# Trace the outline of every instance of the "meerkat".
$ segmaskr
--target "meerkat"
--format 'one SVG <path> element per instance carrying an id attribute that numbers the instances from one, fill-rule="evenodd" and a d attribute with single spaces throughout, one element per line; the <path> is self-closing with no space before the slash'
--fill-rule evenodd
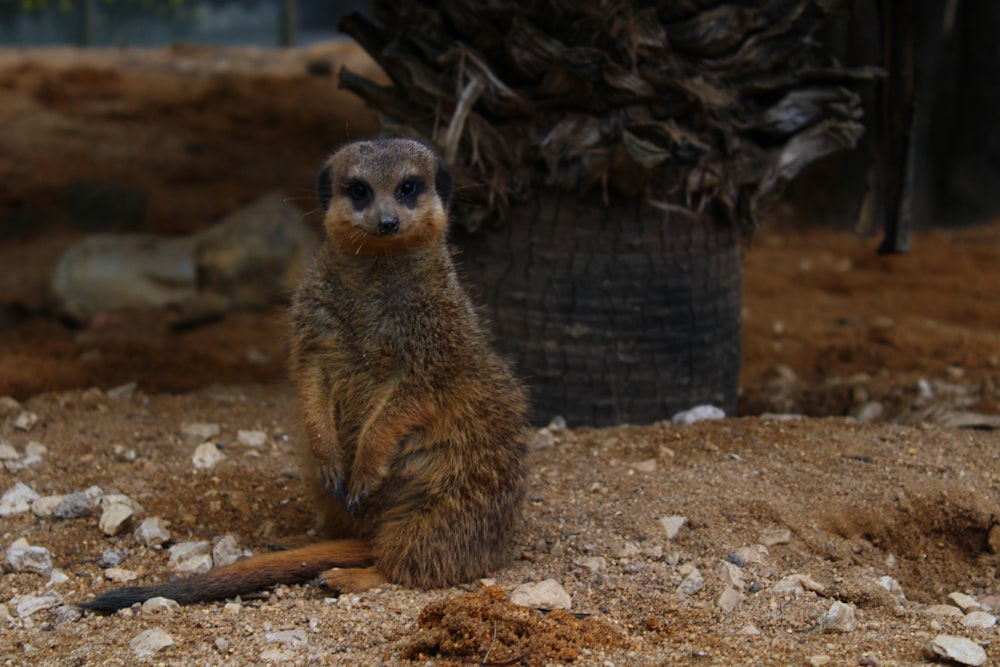
<path id="1" fill-rule="evenodd" d="M 406 139 L 375 139 L 347 143 L 328 159 L 318 179 L 318 196 L 323 209 L 326 240 L 315 265 L 296 291 L 291 308 L 291 370 L 302 404 L 312 482 L 324 502 L 323 524 L 330 540 L 295 549 L 262 554 L 204 574 L 159 585 L 113 589 L 80 606 L 109 612 L 159 595 L 187 603 L 230 597 L 278 584 L 302 583 L 316 578 L 331 589 L 354 592 L 389 582 L 410 587 L 437 588 L 473 580 L 503 565 L 520 512 L 525 480 L 527 394 L 508 366 L 491 348 L 485 328 L 459 281 L 446 238 L 452 177 L 436 153 L 423 143 Z"/>

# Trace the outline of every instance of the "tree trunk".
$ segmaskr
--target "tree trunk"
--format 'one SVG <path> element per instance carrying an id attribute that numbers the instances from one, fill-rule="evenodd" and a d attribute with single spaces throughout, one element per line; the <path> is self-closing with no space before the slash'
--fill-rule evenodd
<path id="1" fill-rule="evenodd" d="M 710 209 L 699 220 L 687 214 L 665 212 L 638 198 L 611 197 L 609 205 L 561 190 L 545 189 L 535 200 L 513 207 L 508 225 L 470 235 L 457 230 L 460 268 L 478 303 L 484 304 L 500 350 L 513 361 L 531 389 L 535 423 L 545 423 L 560 414 L 572 425 L 644 424 L 671 417 L 677 411 L 702 404 L 713 404 L 732 414 L 736 407 L 740 353 L 742 262 L 741 233 Z"/>

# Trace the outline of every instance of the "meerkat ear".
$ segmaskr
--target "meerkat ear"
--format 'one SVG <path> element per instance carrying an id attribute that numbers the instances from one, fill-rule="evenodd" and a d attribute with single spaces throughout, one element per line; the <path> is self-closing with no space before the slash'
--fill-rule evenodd
<path id="1" fill-rule="evenodd" d="M 317 195 L 324 213 L 328 208 L 333 195 L 332 173 L 329 165 L 322 169 L 317 178 Z"/>
<path id="2" fill-rule="evenodd" d="M 444 207 L 447 208 L 453 192 L 453 177 L 450 171 L 440 159 L 439 159 L 435 176 L 435 190 Z"/>

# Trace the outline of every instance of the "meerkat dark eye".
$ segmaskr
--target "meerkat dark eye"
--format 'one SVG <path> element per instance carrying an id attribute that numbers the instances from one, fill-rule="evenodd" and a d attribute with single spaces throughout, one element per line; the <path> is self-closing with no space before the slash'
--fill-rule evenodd
<path id="1" fill-rule="evenodd" d="M 415 198 L 419 195 L 423 188 L 423 182 L 421 178 L 411 177 L 403 181 L 397 188 L 397 199 L 402 203 L 412 208 L 415 204 Z"/>
<path id="2" fill-rule="evenodd" d="M 356 180 L 351 180 L 342 184 L 341 188 L 348 196 L 352 200 L 356 207 L 363 207 L 369 201 L 371 194 L 369 186 L 362 181 Z"/>

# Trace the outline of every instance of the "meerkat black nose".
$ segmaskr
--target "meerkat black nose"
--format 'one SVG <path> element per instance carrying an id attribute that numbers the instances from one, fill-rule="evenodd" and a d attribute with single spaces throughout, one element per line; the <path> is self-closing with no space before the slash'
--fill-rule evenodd
<path id="1" fill-rule="evenodd" d="M 378 233 L 382 235 L 389 235 L 397 233 L 400 228 L 399 220 L 395 217 L 387 217 L 379 220 L 377 227 Z"/>

